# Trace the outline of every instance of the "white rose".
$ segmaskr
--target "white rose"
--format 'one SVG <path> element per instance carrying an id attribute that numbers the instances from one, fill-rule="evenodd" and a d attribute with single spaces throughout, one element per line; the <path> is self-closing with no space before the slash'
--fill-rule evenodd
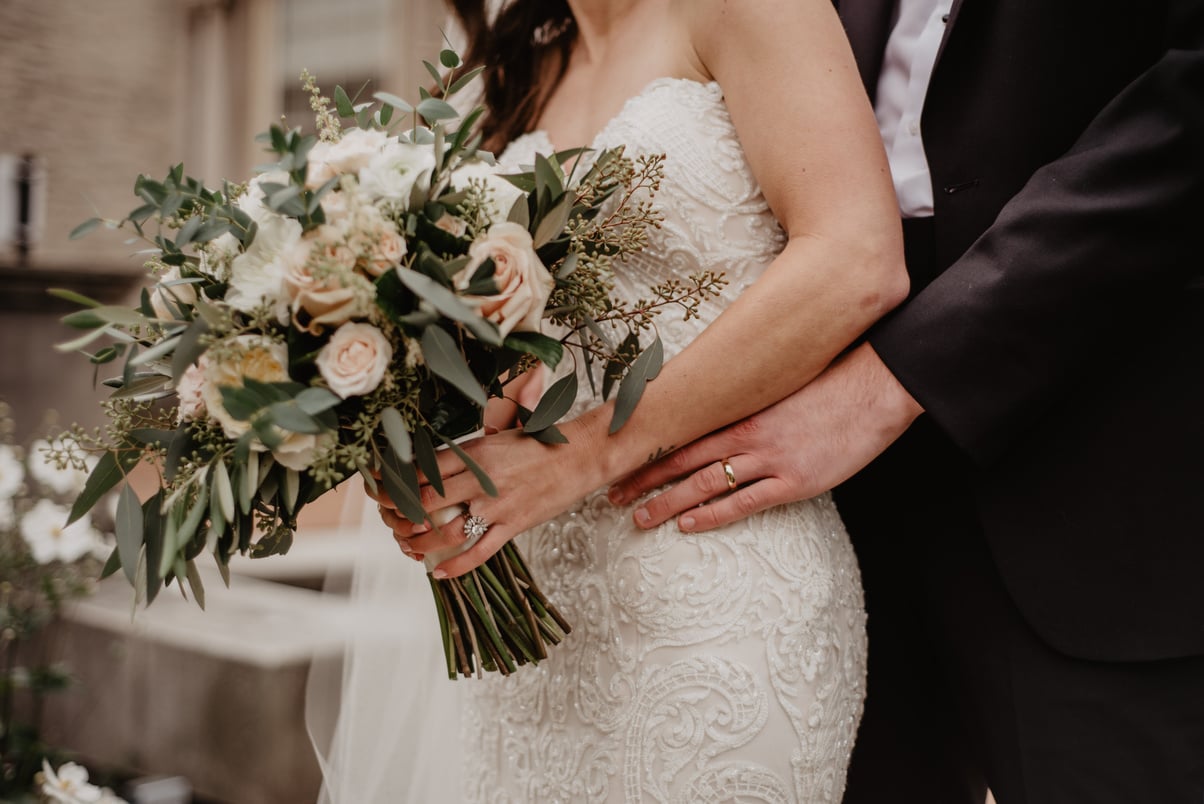
<path id="1" fill-rule="evenodd" d="M 190 282 L 181 282 L 181 274 L 178 266 L 172 266 L 169 270 L 163 273 L 149 295 L 152 308 L 160 320 L 171 321 L 178 319 L 178 310 L 181 305 L 191 306 L 196 303 L 197 297 L 195 284 Z"/>
<path id="2" fill-rule="evenodd" d="M 289 174 L 280 170 L 265 172 L 249 181 L 246 192 L 237 201 L 237 206 L 245 212 L 254 220 L 260 224 L 264 218 L 276 215 L 264 202 L 266 195 L 261 185 L 270 183 L 286 185 L 290 182 Z"/>
<path id="3" fill-rule="evenodd" d="M 468 187 L 470 180 L 475 179 L 483 182 L 489 199 L 485 211 L 491 221 L 497 223 L 505 221 L 515 202 L 527 194 L 499 174 L 500 168 L 495 165 L 489 165 L 482 161 L 473 161 L 461 165 L 452 172 L 450 180 L 453 189 L 462 190 Z"/>
<path id="4" fill-rule="evenodd" d="M 228 281 L 230 273 L 230 262 L 239 254 L 241 247 L 241 243 L 232 233 L 226 232 L 198 249 L 199 257 L 198 271 L 206 276 L 220 282 Z"/>
<path id="5" fill-rule="evenodd" d="M 377 155 L 389 139 L 382 131 L 356 128 L 348 131 L 335 143 L 320 142 L 314 145 L 307 155 L 307 185 L 312 188 L 317 188 L 333 177 L 346 173 L 356 173 L 369 164 L 372 158 Z"/>
<path id="6" fill-rule="evenodd" d="M 285 430 L 279 430 L 279 434 L 283 437 L 282 443 L 272 450 L 272 456 L 279 464 L 296 471 L 305 471 L 311 467 L 319 451 L 328 447 L 332 438 L 330 433 L 314 434 L 298 433 Z"/>
<path id="7" fill-rule="evenodd" d="M 226 436 L 235 441 L 251 428 L 249 422 L 236 419 L 225 409 L 221 393 L 221 387 L 241 387 L 246 377 L 263 382 L 280 382 L 289 380 L 287 368 L 288 361 L 287 348 L 282 344 L 260 336 L 252 335 L 241 335 L 216 350 L 212 350 L 207 354 L 209 358 L 204 369 L 202 395 L 208 414 L 221 425 Z M 218 359 L 217 354 L 223 354 L 223 359 Z"/>
<path id="8" fill-rule="evenodd" d="M 320 351 L 316 359 L 318 369 L 332 391 L 343 398 L 368 394 L 377 388 L 383 379 L 392 357 L 392 347 L 377 327 L 364 323 L 348 323 L 340 327 Z"/>
<path id="9" fill-rule="evenodd" d="M 187 368 L 181 377 L 177 386 L 178 403 L 177 418 L 177 423 L 201 419 L 206 415 L 206 406 L 204 397 L 205 377 L 205 371 L 208 361 L 208 355 L 202 355 L 198 360 Z"/>
<path id="10" fill-rule="evenodd" d="M 466 295 L 465 299 L 477 305 L 481 315 L 497 324 L 503 337 L 512 331 L 539 331 L 542 314 L 556 282 L 535 253 L 531 236 L 525 228 L 515 223 L 503 222 L 492 226 L 485 235 L 469 247 L 470 262 L 453 278 L 457 288 L 463 290 L 469 285 L 474 274 L 484 260 L 492 258 L 495 265 L 494 281 L 498 289 L 497 294 L 486 296 Z"/>
<path id="11" fill-rule="evenodd" d="M 373 199 L 407 205 L 414 188 L 424 189 L 429 187 L 430 175 L 435 166 L 434 149 L 429 145 L 419 145 L 390 141 L 387 146 L 359 171 L 359 181 L 361 190 Z"/>
<path id="12" fill-rule="evenodd" d="M 284 284 L 284 272 L 293 247 L 301 240 L 302 226 L 294 219 L 272 214 L 260 221 L 258 230 L 248 250 L 232 260 L 230 282 L 225 301 L 236 310 L 248 312 L 265 303 L 272 306 L 280 323 L 288 322 L 287 299 Z"/>

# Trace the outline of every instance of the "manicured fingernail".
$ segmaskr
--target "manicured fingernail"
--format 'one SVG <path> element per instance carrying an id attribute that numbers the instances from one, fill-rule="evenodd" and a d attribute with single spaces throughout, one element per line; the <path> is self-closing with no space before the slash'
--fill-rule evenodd
<path id="1" fill-rule="evenodd" d="M 692 531 L 696 525 L 695 519 L 691 516 L 683 516 L 679 521 L 679 527 L 685 531 Z"/>
<path id="2" fill-rule="evenodd" d="M 448 574 L 444 571 L 440 569 L 437 569 L 432 572 L 433 577 L 438 580 L 443 580 L 447 578 Z"/>
<path id="3" fill-rule="evenodd" d="M 422 562 L 425 558 L 424 554 L 418 553 L 412 553 L 408 556 L 416 561 Z"/>
<path id="4" fill-rule="evenodd" d="M 607 494 L 608 500 L 613 504 L 621 504 L 623 501 L 623 495 L 620 489 L 616 486 L 608 489 Z"/>
<path id="5" fill-rule="evenodd" d="M 412 531 L 411 531 L 413 535 L 420 535 L 429 532 L 430 528 L 429 524 L 424 523 L 422 524 L 413 526 Z"/>
<path id="6" fill-rule="evenodd" d="M 637 522 L 641 525 L 648 525 L 651 521 L 651 516 L 646 508 L 641 507 L 635 511 L 634 516 Z"/>

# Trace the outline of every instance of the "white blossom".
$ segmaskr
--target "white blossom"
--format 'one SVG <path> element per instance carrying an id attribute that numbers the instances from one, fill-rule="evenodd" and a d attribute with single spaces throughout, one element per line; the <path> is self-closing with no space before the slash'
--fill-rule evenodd
<path id="1" fill-rule="evenodd" d="M 18 459 L 15 451 L 12 447 L 5 445 L 0 445 L 0 500 L 9 500 L 17 493 L 24 481 L 25 471 L 22 462 Z"/>
<path id="2" fill-rule="evenodd" d="M 373 199 L 406 205 L 415 186 L 424 189 L 429 186 L 431 172 L 435 166 L 435 155 L 430 145 L 419 145 L 390 141 L 359 173 L 359 188 Z"/>
<path id="3" fill-rule="evenodd" d="M 291 218 L 270 213 L 261 220 L 255 237 L 247 251 L 232 260 L 230 284 L 225 301 L 238 311 L 249 312 L 266 303 L 272 308 L 281 324 L 289 321 L 288 302 L 284 281 L 289 253 L 302 237 L 302 226 Z"/>
<path id="4" fill-rule="evenodd" d="M 70 525 L 65 525 L 69 515 L 68 509 L 49 500 L 41 499 L 21 518 L 20 531 L 34 558 L 41 565 L 55 560 L 73 562 L 91 553 L 102 539 L 100 535 L 86 519 L 78 520 Z"/>
<path id="5" fill-rule="evenodd" d="M 90 457 L 86 459 L 86 468 L 82 470 L 69 466 L 60 470 L 54 461 L 48 457 L 45 451 L 57 445 L 45 440 L 38 440 L 31 445 L 29 459 L 29 472 L 38 483 L 58 496 L 77 495 L 82 491 L 87 478 L 97 459 Z"/>

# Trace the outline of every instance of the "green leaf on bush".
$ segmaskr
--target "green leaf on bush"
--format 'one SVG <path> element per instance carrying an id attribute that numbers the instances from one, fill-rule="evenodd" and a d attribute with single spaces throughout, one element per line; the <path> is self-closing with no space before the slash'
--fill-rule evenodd
<path id="1" fill-rule="evenodd" d="M 479 381 L 475 377 L 454 339 L 448 333 L 438 326 L 430 326 L 424 331 L 421 342 L 423 355 L 427 366 L 433 373 L 445 380 L 480 407 L 486 406 L 487 399 Z"/>

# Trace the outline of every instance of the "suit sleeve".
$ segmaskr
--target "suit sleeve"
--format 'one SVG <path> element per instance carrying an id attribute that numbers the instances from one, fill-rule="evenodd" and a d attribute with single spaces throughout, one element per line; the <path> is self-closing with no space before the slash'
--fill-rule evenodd
<path id="1" fill-rule="evenodd" d="M 1110 350 L 1139 347 L 1161 314 L 1170 314 L 1186 295 L 1204 290 L 1204 54 L 1196 41 L 1188 48 L 1171 50 L 1106 105 L 1065 155 L 1037 171 L 969 250 L 926 288 L 870 332 L 869 340 L 883 360 L 941 428 L 980 464 L 988 464 L 1047 409 L 1073 390 L 1076 376 L 1087 370 L 1106 370 Z M 1117 376 L 1115 382 L 1140 382 L 1140 378 Z"/>

